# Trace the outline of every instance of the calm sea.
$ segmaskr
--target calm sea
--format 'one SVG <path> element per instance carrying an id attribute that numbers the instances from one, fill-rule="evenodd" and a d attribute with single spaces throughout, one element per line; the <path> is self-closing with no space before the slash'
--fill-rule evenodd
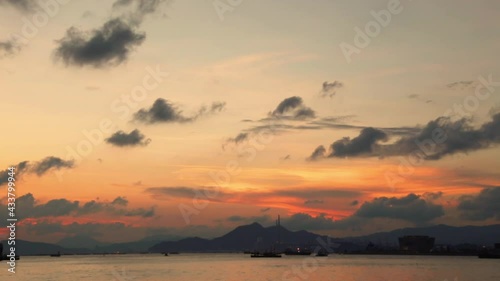
<path id="1" fill-rule="evenodd" d="M 500 281 L 500 260 L 482 260 L 475 257 L 433 257 L 411 256 L 368 256 L 334 255 L 327 257 L 303 257 L 298 256 L 269 259 L 264 258 L 256 259 L 243 254 L 182 254 L 166 256 L 158 255 L 118 255 L 96 256 L 30 257 L 23 257 L 17 262 L 15 274 L 9 273 L 3 260 L 0 271 L 0 280 L 25 280 L 29 281 L 84 280 L 128 281 L 133 280 L 184 280 L 188 281 L 235 280 L 239 281 L 250 280 L 286 280 L 293 281 L 306 280 L 377 281 Z"/>

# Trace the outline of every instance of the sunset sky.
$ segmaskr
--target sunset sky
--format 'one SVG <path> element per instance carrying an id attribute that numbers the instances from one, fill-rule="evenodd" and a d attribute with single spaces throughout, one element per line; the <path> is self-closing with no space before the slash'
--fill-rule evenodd
<path id="1" fill-rule="evenodd" d="M 202 1 L 58 0 L 0 0 L 0 113 L 2 128 L 0 167 L 0 221 L 7 218 L 7 168 L 15 165 L 19 240 L 55 242 L 67 236 L 86 235 L 103 242 L 135 240 L 154 235 L 215 237 L 243 224 L 257 222 L 269 227 L 280 214 L 284 228 L 341 236 L 361 235 L 404 227 L 432 225 L 486 225 L 500 222 L 500 55 L 500 2 L 492 0 L 398 1 L 311 1 L 215 0 Z"/>

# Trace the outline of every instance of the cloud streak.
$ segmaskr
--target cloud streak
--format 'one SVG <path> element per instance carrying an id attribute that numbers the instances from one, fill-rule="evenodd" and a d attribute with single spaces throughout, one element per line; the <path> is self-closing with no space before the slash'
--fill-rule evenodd
<path id="1" fill-rule="evenodd" d="M 16 40 L 12 39 L 10 40 L 4 41 L 0 41 L 0 58 L 13 56 L 14 55 L 18 53 L 21 49 L 22 48 L 21 46 Z"/>
<path id="2" fill-rule="evenodd" d="M 37 162 L 24 161 L 12 166 L 16 168 L 15 170 L 16 178 L 17 179 L 21 178 L 24 174 L 36 174 L 37 176 L 41 176 L 45 174 L 51 170 L 59 170 L 65 168 L 74 168 L 74 161 L 70 160 L 64 160 L 60 158 L 52 156 L 49 156 Z M 0 171 L 0 186 L 8 183 L 8 177 L 9 169 L 4 170 Z"/>
<path id="3" fill-rule="evenodd" d="M 202 117 L 218 113 L 222 111 L 225 107 L 225 102 L 216 102 L 212 103 L 209 107 L 203 106 L 194 114 L 190 116 L 186 116 L 178 107 L 169 101 L 161 98 L 158 98 L 153 104 L 150 108 L 145 109 L 141 109 L 134 114 L 133 119 L 135 121 L 147 124 L 168 123 L 186 123 L 193 122 L 197 120 Z"/>
<path id="4" fill-rule="evenodd" d="M 386 157 L 408 155 L 412 153 L 419 153 L 419 157 L 426 160 L 438 160 L 446 156 L 458 153 L 465 153 L 491 147 L 500 143 L 500 113 L 493 116 L 491 121 L 484 123 L 478 128 L 474 128 L 471 124 L 470 119 L 464 118 L 453 122 L 450 117 L 440 117 L 431 121 L 417 132 L 400 138 L 390 144 L 380 144 L 388 140 L 388 134 L 383 130 L 372 128 L 366 128 L 362 130 L 358 136 L 353 138 L 345 137 L 331 144 L 328 151 L 318 155 L 314 152 L 308 159 L 318 159 L 322 157 L 333 158 L 360 157 Z"/>

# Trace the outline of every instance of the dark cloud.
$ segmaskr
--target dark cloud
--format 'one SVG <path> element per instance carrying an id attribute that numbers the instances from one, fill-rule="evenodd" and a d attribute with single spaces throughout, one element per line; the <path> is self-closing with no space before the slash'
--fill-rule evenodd
<path id="1" fill-rule="evenodd" d="M 55 52 L 55 57 L 62 60 L 67 65 L 102 67 L 118 65 L 126 61 L 135 47 L 141 45 L 145 39 L 145 34 L 139 32 L 130 24 L 119 18 L 108 20 L 102 27 L 91 32 L 83 32 L 74 27 L 67 30 L 65 37 L 57 41 L 58 46 Z"/>
<path id="2" fill-rule="evenodd" d="M 65 198 L 53 199 L 45 203 L 38 203 L 34 196 L 30 193 L 18 197 L 16 201 L 20 208 L 17 212 L 19 219 L 49 217 L 71 216 L 75 217 L 89 214 L 102 213 L 110 214 L 116 216 L 122 216 L 151 217 L 155 215 L 155 208 L 146 209 L 142 208 L 129 209 L 127 208 L 128 201 L 122 197 L 118 197 L 111 202 L 100 202 L 93 200 L 84 203 L 77 201 L 71 201 Z M 7 207 L 0 204 L 0 207 L 7 209 Z"/>
<path id="3" fill-rule="evenodd" d="M 227 142 L 231 142 L 237 144 L 241 143 L 245 141 L 249 138 L 249 133 L 239 133 L 236 137 L 227 139 Z"/>
<path id="4" fill-rule="evenodd" d="M 27 169 L 29 161 L 25 161 L 21 162 L 16 165 L 12 165 L 11 167 L 15 168 L 14 171 L 14 177 L 17 181 L 19 179 L 21 175 L 25 173 Z M 0 186 L 8 183 L 9 182 L 8 180 L 10 176 L 9 173 L 13 172 L 8 169 L 4 170 L 0 171 Z"/>
<path id="5" fill-rule="evenodd" d="M 270 116 L 283 118 L 302 120 L 306 119 L 315 118 L 315 112 L 310 108 L 305 106 L 301 97 L 294 96 L 285 99 L 279 103 L 275 110 L 270 113 Z"/>
<path id="6" fill-rule="evenodd" d="M 129 201 L 125 198 L 120 196 L 116 198 L 110 203 L 114 205 L 127 206 Z"/>
<path id="7" fill-rule="evenodd" d="M 274 221 L 273 220 L 270 215 L 256 216 L 246 217 L 242 216 L 234 215 L 227 218 L 226 217 L 226 221 L 233 223 L 244 224 L 248 224 L 256 222 L 262 224 L 268 224 Z"/>
<path id="8" fill-rule="evenodd" d="M 321 96 L 324 97 L 330 97 L 330 98 L 336 95 L 336 91 L 344 86 L 342 82 L 338 81 L 335 81 L 330 83 L 326 81 L 322 84 Z"/>
<path id="9" fill-rule="evenodd" d="M 56 169 L 58 170 L 62 168 L 73 168 L 74 164 L 74 161 L 70 160 L 67 161 L 57 157 L 49 156 L 40 161 L 33 164 L 31 164 L 30 170 L 35 173 L 39 176 L 43 175 L 44 174 L 51 169 Z"/>
<path id="10" fill-rule="evenodd" d="M 387 134 L 380 130 L 372 128 L 366 128 L 361 131 L 360 135 L 352 139 L 348 137 L 344 137 L 343 139 L 335 141 L 330 147 L 330 153 L 327 157 L 338 157 L 342 158 L 347 157 L 358 156 L 371 155 L 373 151 L 373 147 L 378 141 L 382 141 L 387 140 Z"/>
<path id="11" fill-rule="evenodd" d="M 286 226 L 289 230 L 303 230 L 305 229 L 313 231 L 316 230 L 329 230 L 334 229 L 337 227 L 336 223 L 333 219 L 326 216 L 326 214 L 321 214 L 315 217 L 305 213 L 297 213 L 287 218 L 282 218 L 282 225 Z"/>
<path id="12" fill-rule="evenodd" d="M 108 143 L 112 145 L 120 147 L 132 146 L 145 146 L 149 144 L 151 140 L 149 139 L 145 139 L 145 137 L 137 128 L 129 133 L 127 133 L 123 131 L 118 131 L 116 132 L 111 136 L 105 140 Z"/>
<path id="13" fill-rule="evenodd" d="M 485 123 L 477 129 L 472 126 L 470 120 L 465 118 L 453 122 L 450 117 L 440 117 L 430 122 L 416 133 L 409 131 L 407 135 L 402 137 L 394 142 L 386 145 L 380 144 L 381 141 L 386 141 L 388 136 L 384 130 L 372 128 L 367 128 L 362 130 L 359 136 L 352 139 L 347 137 L 336 141 L 330 146 L 330 151 L 327 157 L 380 157 L 401 156 L 413 154 L 417 157 L 428 160 L 437 160 L 449 155 L 460 153 L 465 153 L 476 150 L 488 148 L 500 142 L 500 113 L 492 116 L 492 121 Z"/>
<path id="14" fill-rule="evenodd" d="M 326 154 L 326 150 L 324 146 L 322 145 L 321 145 L 317 147 L 307 159 L 307 160 L 312 161 L 319 160 L 317 159 L 324 158 Z"/>
<path id="15" fill-rule="evenodd" d="M 308 199 L 310 200 L 306 200 L 304 203 L 304 205 L 316 205 L 320 204 L 318 205 L 324 204 L 324 200 L 312 199 Z"/>
<path id="16" fill-rule="evenodd" d="M 477 195 L 472 195 L 462 196 L 459 200 L 459 204 L 457 208 L 461 213 L 461 217 L 468 220 L 477 221 L 481 221 L 485 220 L 490 219 L 500 220 L 500 187 L 483 188 Z"/>
<path id="17" fill-rule="evenodd" d="M 22 12 L 32 12 L 38 9 L 39 7 L 36 0 L 0 0 L 0 5 L 10 5 L 15 8 Z"/>
<path id="18" fill-rule="evenodd" d="M 362 195 L 362 192 L 332 188 L 311 187 L 300 189 L 278 189 L 267 192 L 236 192 L 214 187 L 202 187 L 198 188 L 188 187 L 152 187 L 145 190 L 148 193 L 154 198 L 160 200 L 169 200 L 178 198 L 187 199 L 200 198 L 204 200 L 215 202 L 238 201 L 248 201 L 255 202 L 267 198 L 288 197 L 306 201 L 309 200 L 316 200 L 321 197 L 324 200 L 330 198 L 356 198 Z"/>
<path id="19" fill-rule="evenodd" d="M 15 167 L 15 177 L 18 181 L 22 176 L 26 174 L 30 174 L 34 173 L 38 176 L 42 176 L 50 170 L 56 169 L 57 170 L 64 168 L 74 168 L 74 161 L 70 160 L 67 161 L 57 157 L 49 156 L 37 162 L 22 161 L 16 165 L 12 165 L 12 167 Z M 0 171 L 0 186 L 8 183 L 9 174 L 9 169 L 4 170 Z"/>
<path id="20" fill-rule="evenodd" d="M 204 106 L 199 109 L 197 113 L 191 116 L 185 116 L 181 110 L 170 102 L 164 99 L 158 98 L 149 109 L 141 109 L 135 113 L 133 119 L 136 121 L 148 124 L 163 123 L 182 123 L 193 122 L 201 117 L 217 113 L 223 110 L 225 106 L 225 102 L 215 102 L 209 107 Z"/>
<path id="21" fill-rule="evenodd" d="M 399 219 L 415 223 L 425 223 L 444 215 L 443 207 L 427 201 L 420 196 L 414 194 L 410 194 L 402 198 L 392 197 L 379 197 L 372 200 L 372 201 L 363 203 L 353 216 L 364 218 L 384 218 Z"/>
<path id="22" fill-rule="evenodd" d="M 466 80 L 468 81 L 459 81 L 448 84 L 447 87 L 451 89 L 457 89 L 462 90 L 466 88 L 471 87 L 474 85 L 474 81 Z"/>
<path id="23" fill-rule="evenodd" d="M 219 202 L 226 199 L 234 197 L 235 193 L 226 192 L 216 187 L 202 187 L 198 188 L 186 187 L 153 187 L 145 189 L 145 192 L 150 194 L 156 199 L 175 198 L 179 198 L 190 199 L 195 198 L 195 196 L 199 197 L 204 200 Z"/>
<path id="24" fill-rule="evenodd" d="M 21 46 L 16 40 L 12 39 L 10 40 L 4 41 L 0 41 L 0 58 L 12 56 L 16 54 L 20 51 L 22 47 Z"/>

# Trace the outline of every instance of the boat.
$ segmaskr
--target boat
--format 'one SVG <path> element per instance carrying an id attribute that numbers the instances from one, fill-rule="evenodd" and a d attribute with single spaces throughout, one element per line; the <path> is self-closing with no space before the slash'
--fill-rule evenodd
<path id="1" fill-rule="evenodd" d="M 168 253 L 164 253 L 164 256 L 169 256 L 169 254 Z"/>
<path id="2" fill-rule="evenodd" d="M 296 247 L 298 248 L 294 249 L 289 248 L 285 250 L 285 254 L 288 256 L 289 255 L 299 255 L 303 256 L 303 255 L 307 256 L 311 255 L 312 252 L 309 249 L 303 248 Z"/>
<path id="3" fill-rule="evenodd" d="M 275 246 L 275 244 L 270 251 L 266 251 L 261 253 L 256 251 L 252 252 L 250 257 L 253 258 L 280 258 L 282 257 L 281 253 L 277 252 Z M 280 217 L 278 214 L 278 218 L 276 221 L 277 232 L 278 240 L 278 246 L 280 243 Z"/>
<path id="4" fill-rule="evenodd" d="M 500 259 L 500 243 L 496 243 L 493 249 L 490 249 L 484 248 L 479 252 L 478 257 L 478 258 L 483 259 Z"/>
<path id="5" fill-rule="evenodd" d="M 251 254 L 251 258 L 281 258 L 282 256 L 281 254 L 274 252 L 265 252 L 261 253 L 255 253 Z"/>
<path id="6" fill-rule="evenodd" d="M 326 257 L 330 254 L 325 250 L 323 249 L 319 251 L 318 251 L 315 256 L 320 257 Z"/>
<path id="7" fill-rule="evenodd" d="M 57 254 L 51 254 L 50 257 L 60 257 L 61 255 L 61 254 L 58 250 Z"/>

